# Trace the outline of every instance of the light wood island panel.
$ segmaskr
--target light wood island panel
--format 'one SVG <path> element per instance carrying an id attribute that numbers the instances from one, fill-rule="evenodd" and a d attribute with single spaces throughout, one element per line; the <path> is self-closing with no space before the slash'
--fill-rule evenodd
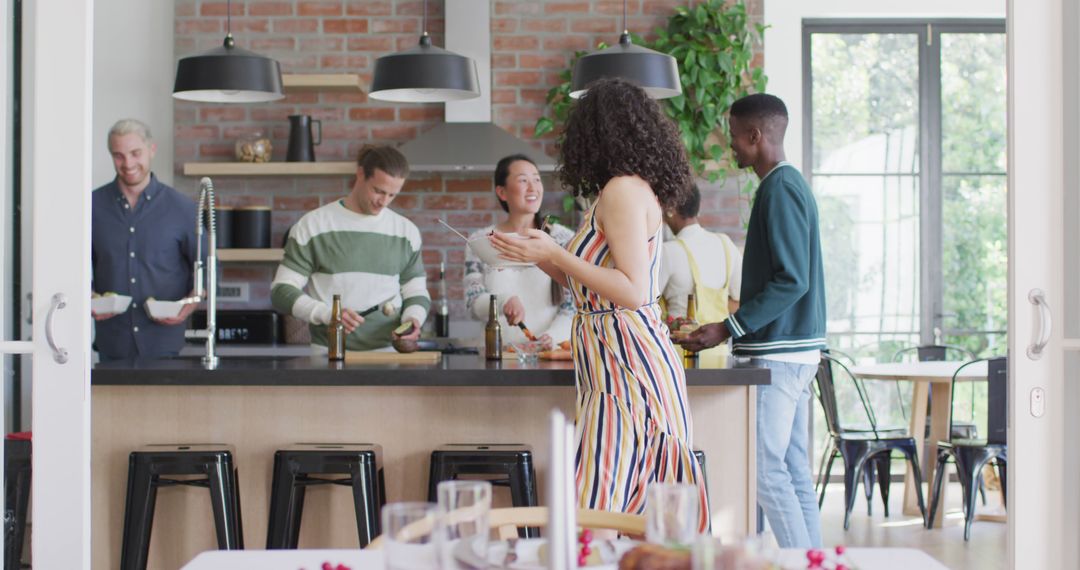
<path id="1" fill-rule="evenodd" d="M 512 381 L 503 386 L 334 386 L 94 385 L 92 448 L 93 568 L 118 568 L 129 452 L 148 443 L 229 443 L 237 450 L 245 547 L 265 549 L 271 468 L 275 449 L 299 442 L 373 442 L 383 445 L 387 501 L 426 500 L 429 453 L 440 444 L 455 442 L 532 443 L 542 501 L 548 455 L 546 441 L 548 411 L 557 406 L 572 418 L 576 391 L 572 386 L 514 386 Z M 688 388 L 694 423 L 694 448 L 705 450 L 714 532 L 746 534 L 754 525 L 754 386 L 692 386 Z M 148 567 L 176 569 L 204 550 L 217 548 L 206 489 L 174 487 L 159 490 Z M 334 486 L 308 488 L 300 539 L 300 548 L 356 548 L 356 526 L 349 488 Z M 508 499 L 504 489 L 496 489 L 496 498 Z"/>

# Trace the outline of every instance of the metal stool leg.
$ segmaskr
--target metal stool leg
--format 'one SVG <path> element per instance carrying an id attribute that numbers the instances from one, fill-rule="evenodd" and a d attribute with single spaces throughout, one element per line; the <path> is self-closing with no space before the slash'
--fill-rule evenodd
<path id="1" fill-rule="evenodd" d="M 137 461 L 135 457 L 129 459 L 129 471 L 120 566 L 122 570 L 146 570 L 151 532 L 157 493 L 157 475 L 152 473 L 149 464 Z"/>
<path id="2" fill-rule="evenodd" d="M 380 506 L 377 501 L 378 491 L 375 487 L 377 483 L 373 462 L 358 463 L 352 466 L 352 489 L 360 549 L 363 548 L 380 533 L 379 524 Z"/>

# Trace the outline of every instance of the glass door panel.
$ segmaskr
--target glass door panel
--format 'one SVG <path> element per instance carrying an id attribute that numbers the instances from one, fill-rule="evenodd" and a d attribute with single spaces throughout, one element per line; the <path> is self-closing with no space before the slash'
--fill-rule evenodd
<path id="1" fill-rule="evenodd" d="M 981 356 L 1005 354 L 1007 320 L 1007 244 L 1006 159 L 1007 141 L 1006 104 L 1006 40 L 1002 33 L 942 33 L 940 37 L 941 55 L 942 272 L 943 280 L 941 325 L 943 342 L 962 346 Z"/>
<path id="2" fill-rule="evenodd" d="M 827 292 L 829 345 L 859 360 L 889 358 L 896 347 L 905 346 L 918 337 L 920 313 L 920 241 L 919 230 L 920 163 L 919 116 L 920 102 L 918 33 L 814 33 L 810 35 L 811 109 L 811 178 L 820 211 Z"/>
<path id="3" fill-rule="evenodd" d="M 919 68 L 918 36 L 914 34 L 816 34 L 811 35 L 811 60 L 813 111 L 813 149 L 812 172 L 817 173 L 918 173 Z"/>

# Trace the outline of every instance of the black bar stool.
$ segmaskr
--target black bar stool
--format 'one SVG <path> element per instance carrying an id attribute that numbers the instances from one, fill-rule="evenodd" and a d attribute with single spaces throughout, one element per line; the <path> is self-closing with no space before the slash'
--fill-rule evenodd
<path id="1" fill-rule="evenodd" d="M 8 435 L 4 442 L 5 508 L 4 525 L 5 539 L 4 568 L 9 569 L 19 569 L 21 564 L 30 494 L 31 478 L 31 461 L 32 445 L 29 432 L 21 432 Z"/>
<path id="2" fill-rule="evenodd" d="M 492 485 L 509 487 L 513 507 L 537 506 L 537 487 L 535 470 L 532 458 L 531 446 L 522 444 L 465 444 L 455 443 L 442 446 L 431 453 L 428 500 L 437 503 L 437 487 L 439 482 L 456 479 L 463 475 L 498 476 L 491 480 Z M 527 527 L 518 531 L 524 538 L 539 538 L 538 528 Z"/>
<path id="3" fill-rule="evenodd" d="M 233 460 L 235 453 L 233 447 L 225 444 L 156 444 L 146 446 L 130 454 L 129 469 L 121 559 L 121 570 L 142 570 L 146 568 L 157 493 L 159 488 L 179 485 L 203 487 L 209 489 L 219 549 L 226 550 L 243 549 L 243 538 L 237 470 Z M 179 475 L 204 475 L 204 478 L 178 480 L 165 477 Z"/>
<path id="4" fill-rule="evenodd" d="M 380 509 L 386 503 L 381 446 L 367 443 L 301 443 L 289 448 L 275 452 L 266 549 L 297 549 L 306 486 L 332 484 L 352 487 L 360 548 L 364 547 L 380 533 Z M 348 475 L 340 479 L 318 478 L 311 475 Z"/>

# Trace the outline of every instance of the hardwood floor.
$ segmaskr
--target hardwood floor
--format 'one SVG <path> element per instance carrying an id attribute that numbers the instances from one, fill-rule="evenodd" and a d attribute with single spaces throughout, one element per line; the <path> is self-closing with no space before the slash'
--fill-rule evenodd
<path id="1" fill-rule="evenodd" d="M 947 501 L 943 528 L 925 529 L 920 518 L 901 515 L 903 483 L 892 483 L 890 494 L 890 518 L 884 518 L 880 495 L 875 491 L 872 516 L 867 516 L 865 499 L 859 487 L 860 496 L 852 513 L 849 532 L 843 531 L 843 483 L 830 483 L 822 509 L 822 527 L 823 543 L 829 547 L 841 544 L 848 546 L 879 546 L 916 548 L 925 552 L 953 570 L 987 570 L 1006 569 L 1007 524 L 984 521 L 973 521 L 970 542 L 963 541 L 963 519 L 959 483 L 951 483 L 946 495 Z M 977 506 L 976 514 L 994 511 L 993 497 L 989 507 Z"/>

